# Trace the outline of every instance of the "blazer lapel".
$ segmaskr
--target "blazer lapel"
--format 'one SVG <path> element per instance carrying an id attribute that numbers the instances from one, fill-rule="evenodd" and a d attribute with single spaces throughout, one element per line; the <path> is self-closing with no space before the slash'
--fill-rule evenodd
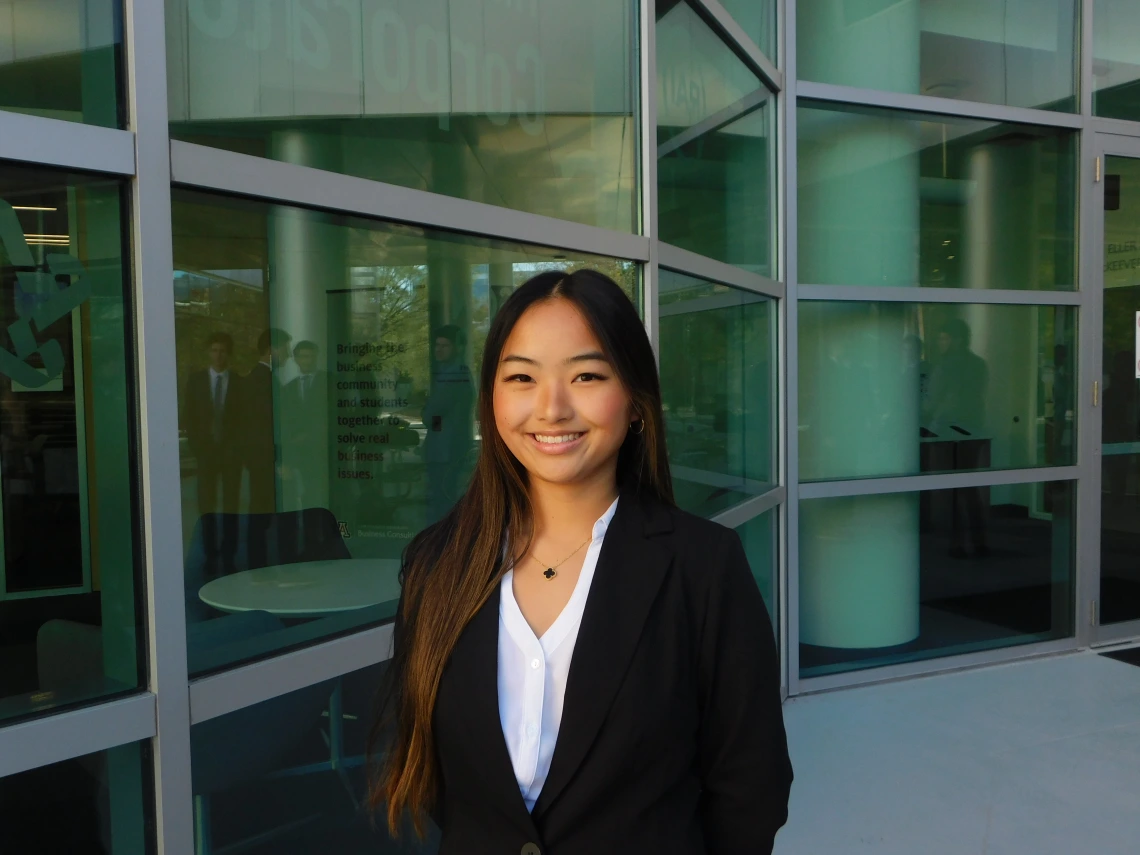
<path id="1" fill-rule="evenodd" d="M 491 798 L 509 818 L 533 839 L 536 833 L 518 785 L 503 733 L 498 704 L 498 684 L 497 679 L 500 594 L 497 585 L 495 591 L 472 620 L 456 647 L 449 665 L 455 681 L 453 697 L 464 701 L 466 709 L 453 710 L 452 714 L 463 716 L 469 733 L 471 750 L 478 753 L 478 765 L 481 771 L 482 783 Z"/>
<path id="2" fill-rule="evenodd" d="M 575 645 L 568 677 L 558 738 L 548 774 L 533 813 L 538 817 L 552 804 L 573 777 L 591 747 L 624 678 L 649 613 L 673 556 L 662 543 L 645 535 L 673 527 L 665 510 L 641 505 L 633 494 L 623 494 L 603 545 Z"/>

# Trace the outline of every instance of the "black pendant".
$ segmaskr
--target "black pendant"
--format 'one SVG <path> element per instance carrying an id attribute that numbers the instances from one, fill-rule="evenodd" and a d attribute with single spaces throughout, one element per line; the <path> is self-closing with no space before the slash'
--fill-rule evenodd
<path id="1" fill-rule="evenodd" d="M 555 570 L 552 568 L 547 568 L 544 573 L 545 578 L 549 580 L 554 578 L 557 575 Z"/>

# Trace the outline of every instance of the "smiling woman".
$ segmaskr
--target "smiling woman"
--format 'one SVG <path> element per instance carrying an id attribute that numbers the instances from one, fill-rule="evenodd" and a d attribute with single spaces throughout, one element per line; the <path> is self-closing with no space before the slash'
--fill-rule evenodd
<path id="1" fill-rule="evenodd" d="M 736 533 L 678 510 L 673 502 L 656 365 L 647 336 L 629 299 L 614 282 L 592 270 L 538 274 L 507 299 L 490 326 L 482 362 L 479 409 L 484 439 L 471 486 L 445 518 L 415 538 L 405 553 L 403 589 L 395 629 L 395 647 L 373 745 L 385 755 L 374 779 L 372 806 L 385 809 L 394 834 L 407 810 L 420 830 L 428 814 L 442 827 L 441 853 L 499 851 L 771 852 L 775 833 L 786 819 L 791 774 L 780 708 L 778 659 L 768 616 Z"/>

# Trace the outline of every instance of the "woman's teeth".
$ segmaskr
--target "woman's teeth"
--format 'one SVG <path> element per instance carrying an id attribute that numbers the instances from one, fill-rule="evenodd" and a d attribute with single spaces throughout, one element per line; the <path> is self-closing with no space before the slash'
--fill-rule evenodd
<path id="1" fill-rule="evenodd" d="M 551 436 L 533 435 L 538 442 L 545 444 L 559 444 L 569 442 L 578 439 L 583 433 L 574 433 L 555 436 Z"/>

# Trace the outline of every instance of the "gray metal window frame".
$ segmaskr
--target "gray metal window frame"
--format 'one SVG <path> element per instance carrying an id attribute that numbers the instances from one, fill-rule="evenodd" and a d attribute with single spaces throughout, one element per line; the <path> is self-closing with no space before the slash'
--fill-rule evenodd
<path id="1" fill-rule="evenodd" d="M 1099 530 L 1099 433 L 1094 430 L 1091 389 L 1098 376 L 1101 311 L 1100 274 L 1095 265 L 1095 240 L 1102 223 L 1097 206 L 1101 197 L 1094 179 L 1095 159 L 1109 133 L 1134 140 L 1140 138 L 1140 123 L 1099 118 L 1092 115 L 1092 34 L 1093 0 L 1080 0 L 1079 113 L 1065 113 L 863 89 L 799 80 L 796 71 L 796 0 L 785 0 L 783 59 L 788 89 L 783 150 L 788 197 L 784 208 L 787 267 L 785 272 L 788 353 L 796 353 L 798 306 L 801 300 L 898 301 L 926 303 L 968 303 L 1076 306 L 1079 313 L 1078 459 L 1076 466 L 999 472 L 922 475 L 909 478 L 799 484 L 797 476 L 799 449 L 795 425 L 798 421 L 798 365 L 791 359 L 783 379 L 787 386 L 786 447 L 788 473 L 786 585 L 788 682 L 790 693 L 795 695 L 1068 652 L 1099 644 L 1139 638 L 1140 630 L 1097 634 L 1088 618 L 1098 593 L 1098 540 L 1088 533 Z M 1028 124 L 1074 130 L 1079 134 L 1079 159 L 1078 288 L 1074 291 L 994 291 L 918 288 L 877 288 L 799 284 L 797 263 L 798 231 L 796 195 L 798 164 L 795 106 L 800 98 L 909 112 Z M 1023 483 L 1041 480 L 1075 480 L 1077 492 L 1076 546 L 1074 552 L 1074 636 L 1065 639 L 809 678 L 799 677 L 798 622 L 799 500 L 829 495 L 853 495 L 900 490 L 941 489 L 958 485 L 987 486 L 1002 483 Z"/>
<path id="2" fill-rule="evenodd" d="M 1093 540 L 1083 534 L 1097 524 L 1098 505 L 1090 487 L 1100 481 L 1091 399 L 1099 310 L 1092 244 L 1098 232 L 1093 160 L 1108 134 L 1140 140 L 1140 123 L 1091 116 L 1092 0 L 1082 5 L 1080 114 L 1065 114 L 817 84 L 796 79 L 795 0 L 778 4 L 776 39 L 779 65 L 770 61 L 716 0 L 690 0 L 733 51 L 764 79 L 776 98 L 775 218 L 776 279 L 769 279 L 657 240 L 656 52 L 652 3 L 639 3 L 641 234 L 626 234 L 170 140 L 167 119 L 164 4 L 155 0 L 125 0 L 129 130 L 114 130 L 0 111 L 0 160 L 130 177 L 132 253 L 140 402 L 140 466 L 144 509 L 148 688 L 134 695 L 0 727 L 0 776 L 134 741 L 153 738 L 158 851 L 164 855 L 190 855 L 194 850 L 190 764 L 190 725 L 387 659 L 391 628 L 374 627 L 190 682 L 187 671 L 179 496 L 162 487 L 178 480 L 175 362 L 170 203 L 171 183 L 449 230 L 636 260 L 642 264 L 644 315 L 651 342 L 660 350 L 657 272 L 662 267 L 773 297 L 778 306 L 778 484 L 717 515 L 717 521 L 735 527 L 773 509 L 779 513 L 778 594 L 785 693 L 794 695 L 1064 652 L 1100 641 L 1079 618 L 1077 636 L 1068 639 L 806 679 L 798 677 L 798 501 L 822 496 L 1073 479 L 1078 488 L 1077 609 L 1086 608 L 1095 587 Z M 801 97 L 915 112 L 1069 128 L 1080 132 L 1080 289 L 1073 292 L 976 291 L 856 288 L 798 283 L 796 99 Z M 1071 305 L 1080 308 L 1081 451 L 1073 467 L 798 484 L 798 415 L 797 308 L 801 299 Z"/>

